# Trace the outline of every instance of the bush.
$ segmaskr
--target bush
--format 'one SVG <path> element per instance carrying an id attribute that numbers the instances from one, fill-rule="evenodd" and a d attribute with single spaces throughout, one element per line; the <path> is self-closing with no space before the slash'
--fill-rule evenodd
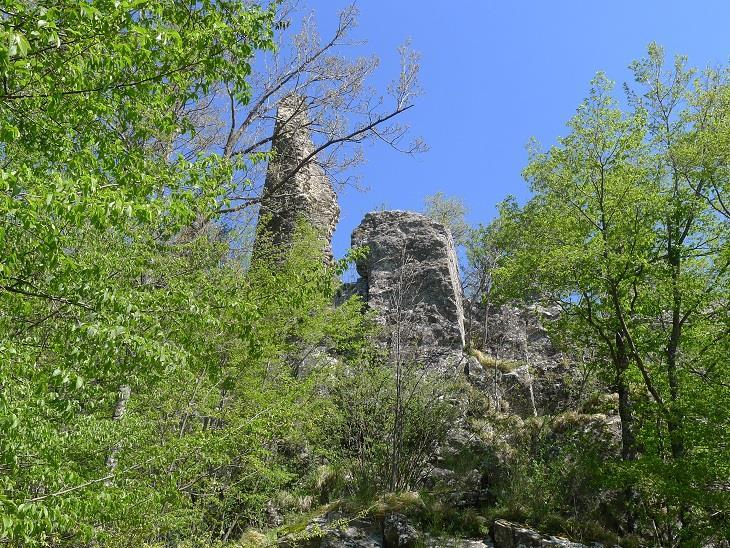
<path id="1" fill-rule="evenodd" d="M 392 366 L 381 356 L 371 354 L 350 371 L 343 372 L 329 389 L 339 410 L 340 420 L 334 435 L 339 440 L 352 473 L 353 494 L 366 499 L 371 499 L 384 492 L 403 491 L 415 488 L 426 469 L 429 459 L 438 445 L 444 441 L 457 411 L 450 396 L 456 389 L 452 382 L 424 372 L 421 367 L 409 366 L 401 379 L 402 402 L 400 424 L 396 422 L 397 385 Z"/>

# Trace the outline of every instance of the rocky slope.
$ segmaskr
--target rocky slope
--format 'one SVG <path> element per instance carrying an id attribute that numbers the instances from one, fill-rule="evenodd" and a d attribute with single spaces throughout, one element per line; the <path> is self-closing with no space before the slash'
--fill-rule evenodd
<path id="1" fill-rule="evenodd" d="M 524 447 L 535 446 L 537 438 L 597 444 L 606 455 L 616 452 L 621 437 L 612 399 L 608 397 L 600 409 L 588 409 L 583 402 L 584 373 L 554 346 L 546 326 L 557 318 L 557 311 L 535 305 L 530 307 L 504 306 L 485 310 L 477 304 L 468 308 L 471 313 L 465 322 L 462 289 L 455 246 L 448 228 L 420 214 L 406 211 L 369 212 L 352 234 L 352 247 L 367 247 L 368 251 L 356 264 L 359 280 L 344 286 L 339 301 L 358 294 L 382 327 L 381 341 L 394 359 L 420 367 L 425 375 L 460 376 L 468 388 L 452 403 L 459 411 L 446 439 L 433 453 L 415 487 L 438 495 L 439 503 L 451 508 L 474 508 L 488 503 L 513 462 L 526 458 Z M 331 237 L 340 212 L 330 181 L 315 162 L 302 99 L 292 95 L 279 106 L 274 143 L 275 158 L 269 166 L 258 234 L 267 233 L 275 246 L 286 248 L 300 219 L 308 221 L 322 237 L 324 261 L 331 261 Z M 564 539 L 546 536 L 500 519 L 489 525 L 491 538 L 435 538 L 418 530 L 417 522 L 395 510 L 375 516 L 371 514 L 354 515 L 338 510 L 327 510 L 306 525 L 307 535 L 291 536 L 284 545 L 321 547 L 482 546 L 512 547 L 583 546 Z M 325 357 L 324 363 L 334 360 L 323 347 L 316 355 Z M 317 367 L 314 362 L 301 371 Z"/>
<path id="2" fill-rule="evenodd" d="M 547 328 L 549 324 L 557 319 L 559 312 L 536 304 L 528 307 L 505 305 L 490 308 L 487 316 L 483 306 L 471 307 L 472 316 L 467 322 L 471 344 L 470 353 L 477 363 L 472 362 L 471 377 L 491 395 L 498 408 L 525 417 L 559 413 L 575 407 L 588 387 L 589 372 L 582 370 L 554 345 Z"/>

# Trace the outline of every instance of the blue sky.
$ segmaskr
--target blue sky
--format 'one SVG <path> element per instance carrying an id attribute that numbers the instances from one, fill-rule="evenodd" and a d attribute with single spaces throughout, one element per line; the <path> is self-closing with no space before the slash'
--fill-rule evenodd
<path id="1" fill-rule="evenodd" d="M 370 190 L 364 194 L 349 188 L 340 198 L 341 220 L 333 242 L 338 257 L 349 247 L 351 232 L 365 213 L 383 204 L 395 209 L 422 210 L 424 197 L 438 191 L 462 197 L 470 208 L 469 222 L 486 223 L 495 213 L 495 205 L 510 193 L 525 199 L 528 192 L 520 174 L 526 162 L 525 145 L 533 135 L 545 147 L 565 132 L 565 124 L 587 92 L 590 79 L 601 69 L 619 85 L 632 79 L 627 64 L 644 54 L 647 44 L 653 40 L 664 46 L 668 55 L 686 54 L 693 66 L 726 64 L 730 58 L 730 0 L 613 0 L 609 2 L 582 0 L 525 1 L 455 0 L 446 3 L 429 0 L 360 0 L 360 23 L 354 36 L 368 41 L 361 53 L 373 52 L 381 58 L 380 79 L 372 83 L 383 88 L 396 72 L 399 64 L 396 49 L 407 37 L 422 55 L 421 83 L 425 93 L 403 119 L 430 145 L 430 151 L 415 157 L 403 156 L 383 145 L 366 148 L 367 163 L 355 169 Z M 335 24 L 337 12 L 349 2 L 341 0 L 303 0 L 303 5 L 315 10 L 323 35 Z"/>

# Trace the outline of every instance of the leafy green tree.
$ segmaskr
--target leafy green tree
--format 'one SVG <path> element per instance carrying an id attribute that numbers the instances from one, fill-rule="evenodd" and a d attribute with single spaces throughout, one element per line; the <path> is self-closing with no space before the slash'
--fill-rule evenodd
<path id="1" fill-rule="evenodd" d="M 651 190 L 640 185 L 647 168 L 641 156 L 642 144 L 645 134 L 645 117 L 640 114 L 624 117 L 610 96 L 611 83 L 600 74 L 594 81 L 590 97 L 581 105 L 576 116 L 569 123 L 571 133 L 547 153 L 533 152 L 525 173 L 536 196 L 523 208 L 503 207 L 502 243 L 510 256 L 502 275 L 508 274 L 521 294 L 542 296 L 565 309 L 565 318 L 581 320 L 604 348 L 614 372 L 614 384 L 619 393 L 623 432 L 623 457 L 632 461 L 636 452 L 627 378 L 630 353 L 622 326 L 631 302 L 631 291 L 641 272 L 642 254 L 652 244 L 651 223 L 657 213 Z"/>
<path id="2" fill-rule="evenodd" d="M 703 119 L 728 116 L 717 112 L 719 106 L 698 102 L 697 96 L 707 96 L 718 92 L 717 76 L 711 72 L 703 79 L 694 79 L 695 71 L 686 68 L 686 58 L 677 57 L 672 67 L 667 69 L 662 48 L 651 43 L 647 58 L 632 64 L 640 90 L 637 102 L 649 115 L 649 144 L 658 181 L 662 215 L 655 229 L 657 240 L 648 281 L 642 316 L 652 318 L 632 334 L 633 351 L 658 416 L 656 437 L 667 438 L 664 446 L 671 455 L 671 464 L 665 473 L 686 489 L 682 497 L 670 497 L 670 504 L 677 508 L 681 531 L 677 534 L 668 523 L 666 535 L 668 543 L 678 534 L 685 543 L 691 538 L 693 521 L 689 507 L 699 496 L 692 488 L 693 479 L 682 473 L 689 449 L 685 437 L 707 419 L 693 410 L 695 398 L 688 398 L 686 392 L 702 380 L 692 370 L 691 364 L 697 357 L 696 350 L 710 341 L 723 346 L 723 336 L 717 337 L 716 330 L 726 324 L 729 259 L 722 253 L 728 242 L 728 222 L 722 218 L 727 185 L 722 169 L 690 170 L 682 162 L 680 144 L 692 139 L 692 134 L 702 130 Z M 695 162 L 707 163 L 716 153 L 700 150 Z M 723 425 L 710 418 L 715 428 Z"/>
<path id="3" fill-rule="evenodd" d="M 499 237 L 507 257 L 500 271 L 501 290 L 512 296 L 537 296 L 563 308 L 562 326 L 586 345 L 600 349 L 599 364 L 618 395 L 622 430 L 622 483 L 628 487 L 626 531 L 634 531 L 635 517 L 656 524 L 656 542 L 670 544 L 701 538 L 711 530 L 709 519 L 722 500 L 721 490 L 703 498 L 708 486 L 717 484 L 726 464 L 713 471 L 702 465 L 709 450 L 718 463 L 728 463 L 728 453 L 716 443 L 728 427 L 724 411 L 709 413 L 703 403 L 708 397 L 723 407 L 728 392 L 722 380 L 728 361 L 715 354 L 710 359 L 706 351 L 727 345 L 728 227 L 718 208 L 723 196 L 721 171 L 686 170 L 687 145 L 697 141 L 697 95 L 689 84 L 699 86 L 680 59 L 666 75 L 660 48 L 651 45 L 648 58 L 633 65 L 643 93 L 631 96 L 634 109 L 624 114 L 612 97 L 610 83 L 601 74 L 594 80 L 590 95 L 569 123 L 570 133 L 546 153 L 533 152 L 525 174 L 535 195 L 523 208 L 507 203 L 501 211 Z"/>
<path id="4" fill-rule="evenodd" d="M 698 195 L 704 198 L 715 211 L 726 219 L 730 219 L 730 204 L 728 204 L 730 193 L 730 172 L 728 174 L 730 142 L 730 85 L 728 81 L 729 69 L 722 70 L 706 70 L 681 90 L 683 104 L 681 110 L 681 132 L 675 131 L 671 141 L 672 155 L 672 166 L 678 176 Z M 660 87 L 655 69 L 652 81 L 651 72 L 645 69 L 642 74 L 644 84 L 648 84 L 653 88 L 654 94 L 678 85 L 666 82 L 666 74 Z M 663 65 L 662 51 L 656 48 L 653 55 L 653 65 Z M 687 70 L 681 63 L 676 69 L 681 74 Z M 677 119 L 673 119 L 673 125 L 677 123 Z"/>
<path id="5" fill-rule="evenodd" d="M 470 230 L 465 242 L 467 262 L 462 281 L 464 289 L 466 328 L 471 345 L 485 350 L 491 333 L 489 323 L 491 307 L 495 305 L 495 274 L 503 257 L 503 251 L 498 244 L 499 230 L 499 218 L 488 225 L 482 225 Z M 481 309 L 483 315 L 481 320 L 483 329 L 480 334 L 475 332 L 474 324 L 479 320 L 476 316 Z"/>
<path id="6" fill-rule="evenodd" d="M 456 244 L 459 245 L 464 244 L 468 235 L 470 228 L 465 219 L 468 209 L 463 200 L 457 197 L 448 197 L 442 192 L 438 192 L 425 198 L 424 214 L 437 222 L 441 223 L 449 229 Z"/>
<path id="7" fill-rule="evenodd" d="M 127 545 L 163 539 L 224 537 L 261 518 L 262 500 L 292 481 L 291 468 L 276 461 L 275 443 L 283 439 L 303 439 L 302 432 L 315 432 L 321 406 L 306 383 L 293 383 L 290 370 L 279 361 L 294 338 L 343 338 L 346 310 L 330 311 L 333 276 L 302 247 L 285 269 L 244 273 L 230 255 L 229 234 L 191 229 L 195 221 L 217 211 L 236 164 L 215 155 L 173 157 L 162 153 L 166 142 L 184 141 L 192 126 L 174 112 L 199 100 L 212 85 L 224 85 L 240 101 L 246 101 L 251 58 L 255 51 L 273 47 L 271 27 L 273 12 L 240 1 L 191 4 L 162 1 L 12 2 L 3 7 L 2 49 L 0 209 L 3 219 L 0 271 L 0 480 L 0 538 L 13 543 L 77 545 L 90 538 Z M 336 334 L 326 327 L 332 323 L 344 328 Z"/>
<path id="8" fill-rule="evenodd" d="M 400 375 L 394 374 L 395 365 L 387 360 L 386 356 L 368 352 L 352 365 L 357 367 L 357 374 L 343 372 L 331 386 L 334 404 L 339 410 L 339 420 L 330 423 L 331 436 L 341 444 L 339 463 L 352 475 L 352 485 L 344 493 L 369 501 L 384 493 L 408 491 L 418 488 L 435 449 L 445 442 L 449 430 L 459 411 L 455 403 L 458 387 L 456 381 L 424 372 L 420 363 L 401 364 Z"/>
<path id="9" fill-rule="evenodd" d="M 123 546 L 160 542 L 232 540 L 248 526 L 267 526 L 264 508 L 284 490 L 298 492 L 309 472 L 333 447 L 321 432 L 337 411 L 320 391 L 326 363 L 305 377 L 299 367 L 316 348 L 350 359 L 363 349 L 362 316 L 356 301 L 332 309 L 338 267 L 324 267 L 311 232 L 304 225 L 285 261 L 243 269 L 245 250 L 235 229 L 212 222 L 220 213 L 251 205 L 256 188 L 246 174 L 259 173 L 268 139 L 249 139 L 277 96 L 294 81 L 308 89 L 326 80 L 342 93 L 323 92 L 318 119 L 324 126 L 341 97 L 375 67 L 331 61 L 330 51 L 354 24 L 354 8 L 346 12 L 332 42 L 322 47 L 308 26 L 297 57 L 254 91 L 251 64 L 256 53 L 275 51 L 274 30 L 283 28 L 277 1 L 266 5 L 229 0 L 186 3 L 175 0 L 74 0 L 67 2 L 11 0 L 3 5 L 0 35 L 0 210 L 4 222 L 0 234 L 0 543 L 77 545 L 91 540 Z M 329 143 L 359 142 L 408 106 L 416 83 L 417 59 L 404 50 L 403 80 L 394 87 L 395 110 L 378 116 L 368 110 L 368 122 L 327 138 Z M 220 114 L 222 92 L 232 113 L 231 130 L 224 144 L 211 138 L 210 114 Z M 379 135 L 398 142 L 404 131 L 380 127 Z M 312 456 L 302 461 L 285 457 L 292 447 Z M 247 198 L 234 207 L 228 200 L 243 193 Z"/>

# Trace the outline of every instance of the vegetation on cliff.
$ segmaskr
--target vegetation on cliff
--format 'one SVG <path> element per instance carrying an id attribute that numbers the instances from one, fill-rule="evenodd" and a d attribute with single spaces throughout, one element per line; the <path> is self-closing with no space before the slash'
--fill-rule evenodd
<path id="1" fill-rule="evenodd" d="M 251 262 L 251 225 L 271 154 L 273 110 L 284 95 L 302 97 L 316 139 L 282 182 L 319 157 L 323 178 L 359 162 L 363 140 L 380 139 L 413 153 L 423 144 L 404 145 L 405 128 L 392 122 L 418 94 L 418 56 L 404 48 L 389 108 L 365 85 L 378 63 L 339 55 L 357 10 L 345 10 L 331 40 L 322 42 L 307 20 L 287 59 L 277 33 L 290 24 L 280 2 L 144 0 L 4 1 L 0 34 L 0 546 L 263 545 L 312 537 L 312 522 L 335 508 L 349 518 L 406 513 L 434 532 L 485 536 L 492 518 L 504 516 L 583 539 L 693 546 L 730 537 L 730 305 L 730 88 L 726 69 L 692 72 L 681 58 L 668 66 L 658 45 L 634 65 L 636 84 L 622 107 L 605 75 L 597 76 L 563 139 L 547 151 L 533 150 L 525 172 L 533 197 L 523 205 L 507 199 L 493 223 L 473 230 L 463 222 L 464 202 L 435 195 L 426 212 L 454 230 L 457 244 L 465 246 L 466 326 L 458 325 L 458 337 L 437 375 L 407 352 L 422 343 L 427 319 L 430 340 L 443 335 L 443 317 L 423 298 L 414 321 L 414 305 L 382 323 L 357 296 L 343 298 L 342 273 L 368 250 L 355 249 L 339 262 L 322 261 L 321 227 L 298 223 L 285 255 L 259 232 L 256 261 Z M 561 310 L 547 326 L 561 370 L 580 367 L 584 378 L 559 413 L 538 413 L 532 377 L 539 375 L 524 319 L 524 355 L 495 353 L 494 332 L 499 306 L 523 300 Z M 383 253 L 382 302 L 420 285 L 389 265 L 389 249 Z M 531 404 L 527 418 L 507 407 L 504 387 L 527 382 Z M 445 261 L 452 291 L 459 286 L 451 240 L 441 226 Z M 258 56 L 275 56 L 269 72 L 256 73 Z M 459 291 L 452 295 L 458 322 L 463 313 Z M 574 382 L 555 373 L 550 384 Z M 464 329 L 471 354 L 461 354 Z"/>
<path id="2" fill-rule="evenodd" d="M 659 45 L 650 45 L 647 57 L 632 64 L 637 84 L 627 90 L 627 107 L 619 106 L 610 81 L 600 73 L 592 83 L 589 95 L 568 124 L 570 133 L 546 152 L 533 148 L 525 174 L 534 196 L 523 206 L 506 200 L 491 232 L 502 255 L 495 269 L 496 289 L 508 297 L 526 296 L 559 307 L 562 313 L 556 329 L 562 339 L 591 353 L 584 355 L 617 396 L 621 426 L 621 459 L 604 464 L 599 485 L 624 490 L 622 529 L 628 533 L 654 530 L 654 542 L 663 545 L 694 545 L 713 533 L 728 535 L 730 455 L 726 442 L 729 422 L 730 277 L 727 147 L 730 91 L 726 70 L 690 70 L 682 57 L 668 64 Z"/>

